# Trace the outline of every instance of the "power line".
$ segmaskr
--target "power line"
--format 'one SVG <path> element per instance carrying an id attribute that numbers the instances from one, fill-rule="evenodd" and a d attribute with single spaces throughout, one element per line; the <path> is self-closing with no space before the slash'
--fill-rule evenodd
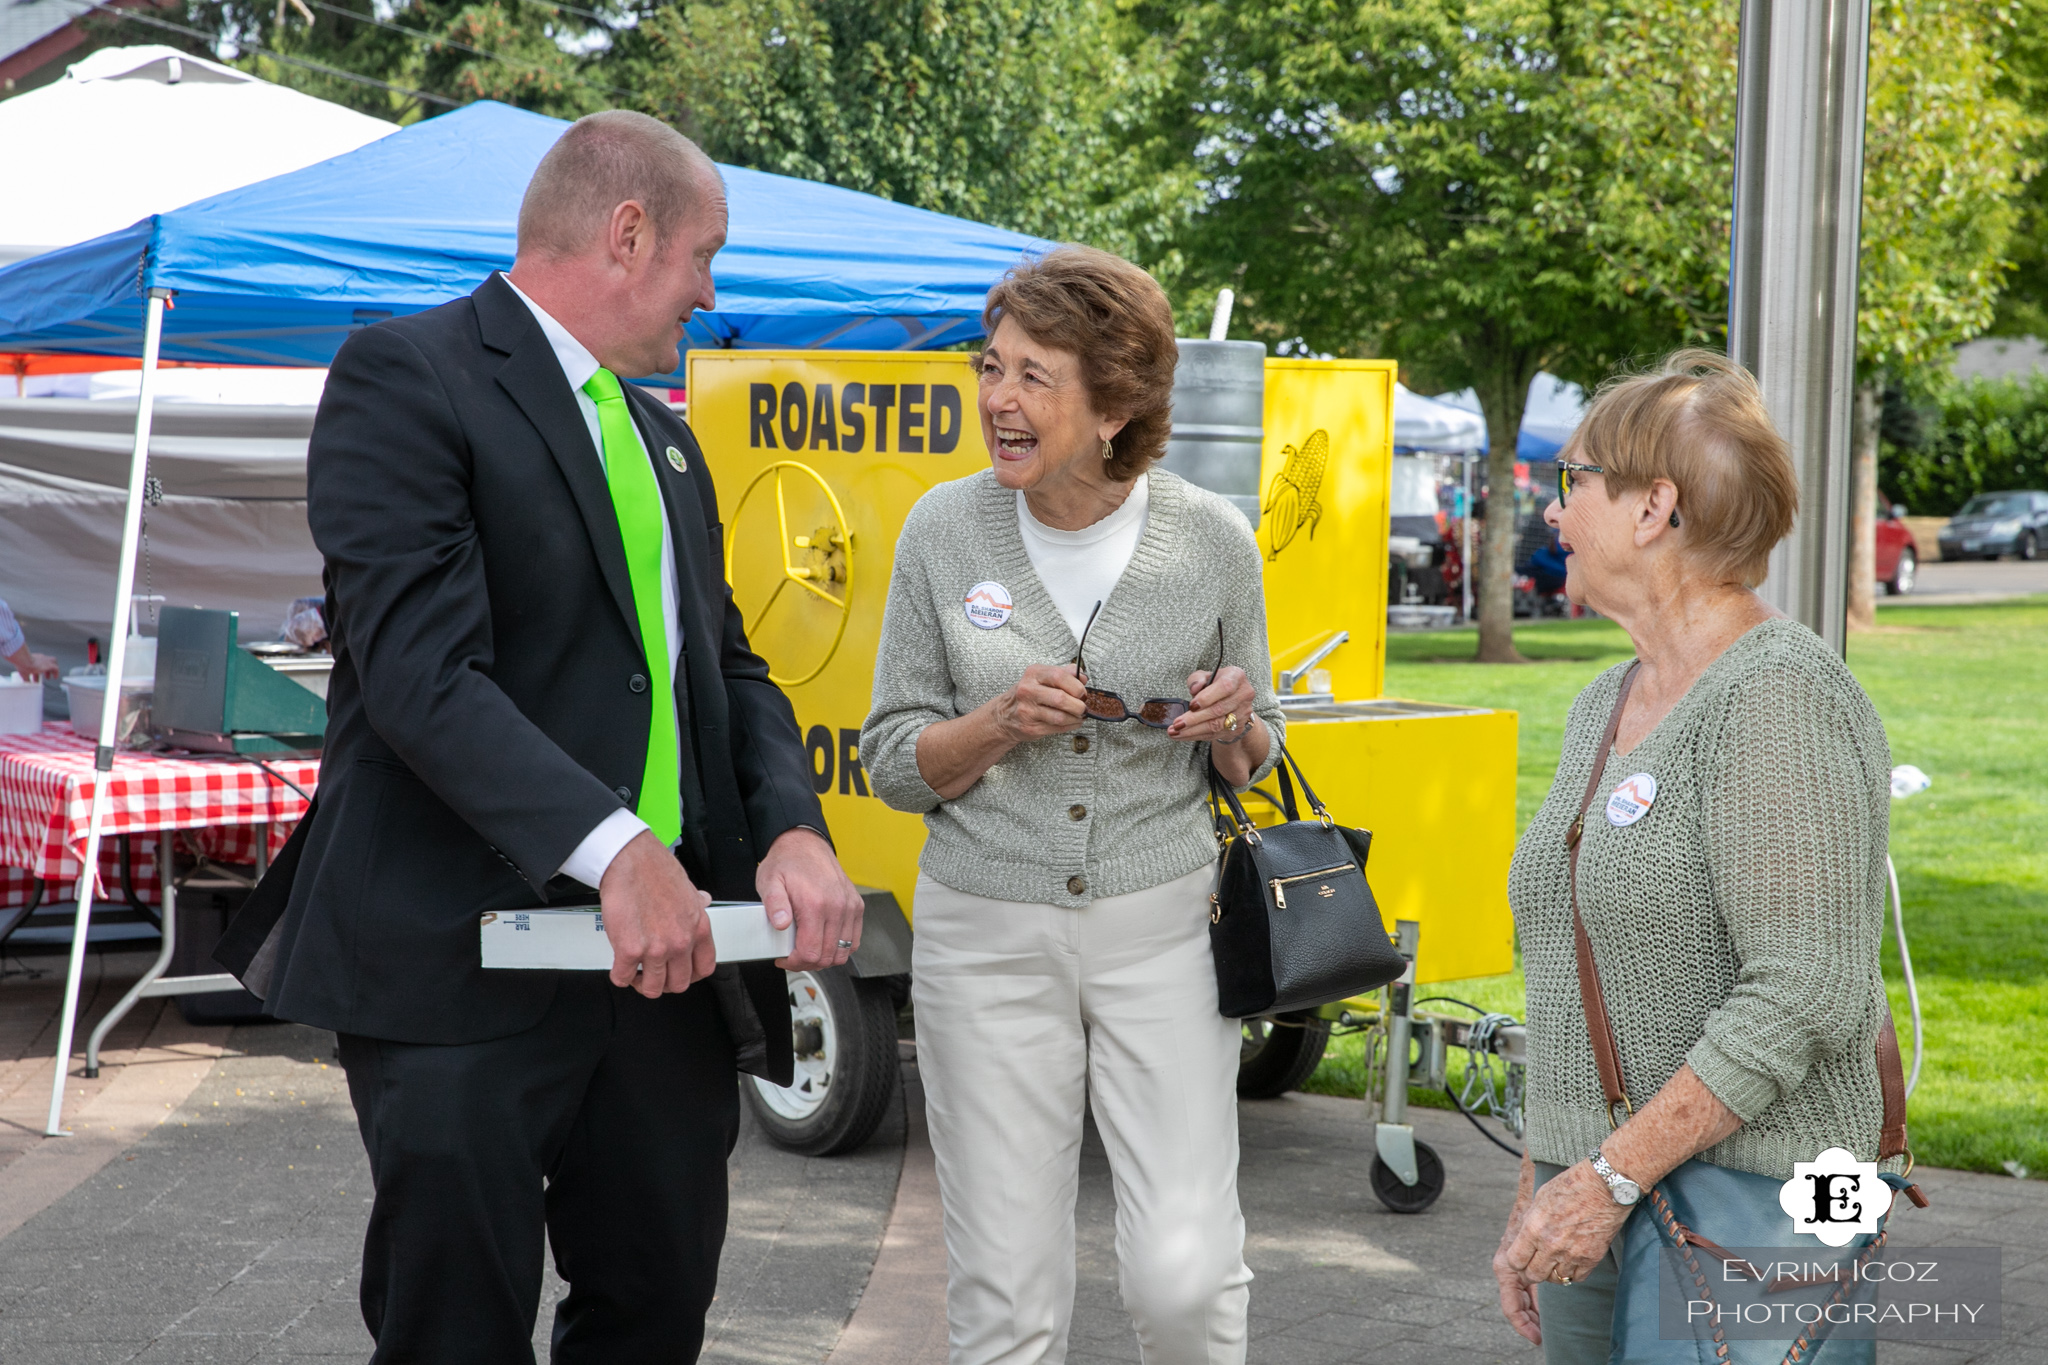
<path id="1" fill-rule="evenodd" d="M 543 63 L 508 56 L 449 38 L 401 25 L 331 3 L 326 0 L 305 0 L 315 8 L 394 32 L 431 45 L 451 47 L 514 67 L 520 67 L 564 79 L 591 89 L 624 96 L 637 102 L 644 98 L 637 92 L 594 81 L 574 72 L 562 72 Z"/>
<path id="2" fill-rule="evenodd" d="M 288 55 L 257 43 L 237 40 L 236 45 L 240 51 L 253 52 L 292 65 L 312 70 L 329 76 L 379 88 L 408 97 L 452 108 L 460 108 L 464 101 L 398 85 L 308 59 Z M 213 44 L 219 42 L 219 35 L 95 1 L 91 6 L 94 11 L 117 18 L 183 34 Z"/>

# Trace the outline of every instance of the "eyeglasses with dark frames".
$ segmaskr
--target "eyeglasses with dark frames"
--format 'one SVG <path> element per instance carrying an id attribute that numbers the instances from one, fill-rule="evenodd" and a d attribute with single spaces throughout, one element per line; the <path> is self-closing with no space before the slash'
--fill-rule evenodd
<path id="1" fill-rule="evenodd" d="M 1092 609 L 1079 641 L 1074 662 L 1084 686 L 1084 709 L 1090 719 L 1110 723 L 1132 720 L 1151 728 L 1164 729 L 1194 708 L 1192 700 L 1184 698 L 1150 698 L 1134 708 L 1114 692 L 1085 685 L 1088 673 L 1084 658 L 1085 642 L 1102 605 L 1099 600 Z M 1218 661 L 1215 669 L 1220 670 L 1224 651 L 1223 622 L 1218 618 Z"/>
<path id="2" fill-rule="evenodd" d="M 1558 500 L 1560 507 L 1566 506 L 1573 483 L 1571 476 L 1574 472 L 1581 473 L 1605 473 L 1604 467 L 1593 464 L 1580 463 L 1558 460 Z"/>

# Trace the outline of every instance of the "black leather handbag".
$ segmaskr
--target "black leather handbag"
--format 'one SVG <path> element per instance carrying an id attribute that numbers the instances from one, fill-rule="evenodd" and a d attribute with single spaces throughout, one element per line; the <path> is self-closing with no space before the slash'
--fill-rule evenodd
<path id="1" fill-rule="evenodd" d="M 1308 1009 L 1373 990 L 1399 977 L 1405 968 L 1389 937 L 1365 875 L 1372 834 L 1334 823 L 1283 743 L 1276 768 L 1285 823 L 1262 829 L 1253 825 L 1231 785 L 1210 765 L 1211 807 L 1220 848 L 1210 930 L 1221 1014 L 1234 1018 Z M 1306 821 L 1298 815 L 1290 769 L 1315 817 Z"/>

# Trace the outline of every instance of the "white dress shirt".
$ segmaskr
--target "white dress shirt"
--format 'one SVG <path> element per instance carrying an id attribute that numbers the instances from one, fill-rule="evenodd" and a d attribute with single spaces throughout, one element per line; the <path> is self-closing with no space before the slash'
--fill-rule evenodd
<path id="1" fill-rule="evenodd" d="M 574 397 L 602 471 L 602 436 L 596 404 L 582 388 L 601 366 L 599 361 L 561 324 L 505 277 L 507 283 L 531 312 L 552 347 Z M 631 810 L 623 808 L 608 815 L 581 842 L 557 871 L 595 888 L 619 850 L 648 826 Z M 677 609 L 678 604 L 673 546 L 667 516 L 661 520 L 662 548 L 660 567 L 662 617 L 671 683 L 670 702 L 674 703 L 673 685 L 679 666 L 682 642 Z M 649 458 L 644 439 L 635 421 L 633 430 L 643 458 Z M 676 723 L 679 758 L 681 732 L 687 718 L 678 713 Z"/>
<path id="2" fill-rule="evenodd" d="M 1016 495 L 1019 527 L 1026 553 L 1040 580 L 1078 642 L 1097 603 L 1106 601 L 1128 566 L 1146 527 L 1149 503 L 1149 476 L 1140 474 L 1121 506 L 1098 522 L 1074 532 L 1046 526 L 1032 515 L 1022 489 Z"/>

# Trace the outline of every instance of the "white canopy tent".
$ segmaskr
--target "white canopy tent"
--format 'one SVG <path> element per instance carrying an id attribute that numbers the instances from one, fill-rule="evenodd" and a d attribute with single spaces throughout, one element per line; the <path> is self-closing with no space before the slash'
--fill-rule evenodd
<path id="1" fill-rule="evenodd" d="M 1416 394 L 1397 383 L 1395 387 L 1393 444 L 1397 451 L 1459 453 L 1483 448 L 1486 443 L 1485 421 L 1476 413 Z"/>
<path id="2" fill-rule="evenodd" d="M 118 230 L 150 215 L 341 155 L 397 130 L 395 125 L 160 45 L 100 49 L 50 85 L 0 102 L 0 266 Z"/>

